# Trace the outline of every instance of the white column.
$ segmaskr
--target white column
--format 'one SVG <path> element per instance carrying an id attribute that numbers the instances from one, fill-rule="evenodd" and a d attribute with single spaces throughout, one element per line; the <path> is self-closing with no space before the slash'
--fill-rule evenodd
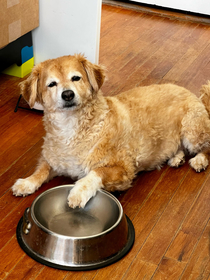
<path id="1" fill-rule="evenodd" d="M 36 64 L 47 59 L 54 58 L 65 55 L 72 55 L 75 53 L 83 53 L 92 63 L 98 63 L 99 55 L 100 30 L 101 18 L 101 12 L 102 0 L 41 0 L 39 3 L 39 12 L 40 26 L 32 31 L 35 64 Z"/>

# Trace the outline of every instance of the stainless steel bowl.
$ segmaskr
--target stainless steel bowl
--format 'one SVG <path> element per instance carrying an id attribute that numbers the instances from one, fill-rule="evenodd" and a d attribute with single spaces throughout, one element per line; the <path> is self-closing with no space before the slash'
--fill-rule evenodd
<path id="1" fill-rule="evenodd" d="M 17 239 L 22 249 L 30 256 L 34 259 L 46 265 L 57 268 L 69 270 L 85 270 L 94 269 L 106 266 L 117 261 L 127 254 L 133 244 L 135 237 L 134 227 L 128 217 L 124 215 L 122 207 L 119 201 L 112 195 L 105 191 L 98 191 L 96 195 L 87 204 L 84 209 L 80 208 L 73 209 L 68 207 L 67 200 L 69 192 L 74 185 L 64 185 L 47 190 L 35 199 L 30 208 L 27 208 L 17 227 Z"/>

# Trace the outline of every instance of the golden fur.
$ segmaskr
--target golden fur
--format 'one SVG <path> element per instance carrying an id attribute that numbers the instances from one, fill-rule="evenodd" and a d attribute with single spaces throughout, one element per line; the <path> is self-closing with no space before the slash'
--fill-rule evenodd
<path id="1" fill-rule="evenodd" d="M 210 85 L 204 86 L 202 90 L 202 100 L 205 99 L 206 109 L 202 101 L 189 91 L 173 84 L 153 85 L 145 87 L 137 87 L 113 97 L 104 97 L 100 90 L 105 78 L 104 68 L 91 63 L 81 55 L 62 57 L 46 61 L 35 66 L 29 78 L 21 83 L 21 93 L 29 103 L 32 108 L 35 102 L 41 103 L 44 108 L 44 123 L 46 131 L 41 157 L 37 169 L 33 175 L 25 179 L 19 179 L 12 188 L 14 195 L 27 195 L 34 192 L 46 181 L 57 175 L 64 175 L 79 179 L 70 193 L 68 199 L 69 206 L 74 207 L 78 206 L 83 207 L 99 188 L 104 188 L 109 191 L 124 190 L 130 187 L 133 179 L 139 171 L 159 168 L 167 161 L 170 166 L 177 167 L 184 163 L 184 154 L 186 150 L 196 156 L 188 163 L 198 172 L 207 167 L 210 137 L 210 121 L 208 116 Z"/>

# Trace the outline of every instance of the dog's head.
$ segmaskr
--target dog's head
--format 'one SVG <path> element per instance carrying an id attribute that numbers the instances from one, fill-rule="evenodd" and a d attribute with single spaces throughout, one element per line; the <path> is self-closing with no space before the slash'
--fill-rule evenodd
<path id="1" fill-rule="evenodd" d="M 30 76 L 20 84 L 21 93 L 28 102 L 31 108 L 34 106 L 35 102 L 42 104 L 45 109 L 53 111 L 60 110 L 75 110 L 83 106 L 94 98 L 104 82 L 105 76 L 105 72 L 103 67 L 98 65 L 93 64 L 87 60 L 84 56 L 79 54 L 74 56 L 65 56 L 55 59 L 51 59 L 43 62 L 34 67 Z"/>

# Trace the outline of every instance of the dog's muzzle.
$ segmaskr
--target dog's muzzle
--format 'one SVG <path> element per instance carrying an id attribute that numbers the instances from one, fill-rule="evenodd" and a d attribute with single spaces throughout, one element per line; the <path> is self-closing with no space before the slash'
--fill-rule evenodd
<path id="1" fill-rule="evenodd" d="M 75 93 L 71 90 L 66 90 L 62 92 L 61 96 L 64 101 L 65 101 L 64 106 L 65 107 L 71 107 L 76 105 L 74 101 Z"/>

